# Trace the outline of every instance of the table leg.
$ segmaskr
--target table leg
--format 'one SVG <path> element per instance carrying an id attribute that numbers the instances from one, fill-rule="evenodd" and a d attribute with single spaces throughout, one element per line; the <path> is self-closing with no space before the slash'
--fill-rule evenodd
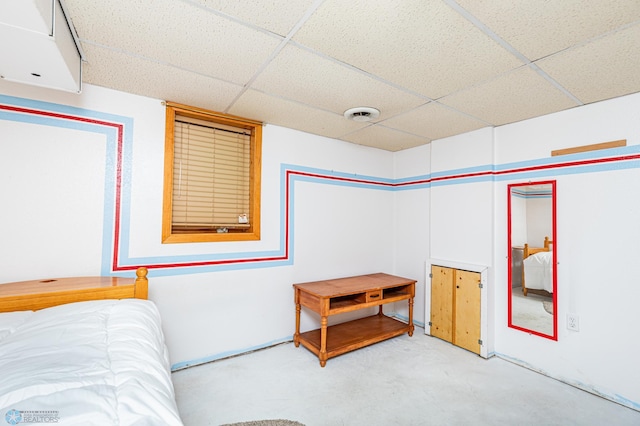
<path id="1" fill-rule="evenodd" d="M 319 357 L 321 367 L 324 367 L 328 358 L 327 355 L 327 336 L 328 320 L 327 316 L 321 316 L 321 337 Z"/>
<path id="2" fill-rule="evenodd" d="M 296 319 L 295 332 L 293 338 L 295 347 L 299 347 L 300 343 L 300 338 L 299 340 L 300 332 L 300 321 L 301 309 L 301 305 L 299 302 L 299 294 L 297 290 L 295 292 L 296 315 Z"/>
<path id="3" fill-rule="evenodd" d="M 408 323 L 410 327 L 410 329 L 408 333 L 409 336 L 412 336 L 414 331 L 413 316 L 413 310 L 414 300 L 415 299 L 411 298 L 408 300 L 409 306 L 409 310 Z"/>

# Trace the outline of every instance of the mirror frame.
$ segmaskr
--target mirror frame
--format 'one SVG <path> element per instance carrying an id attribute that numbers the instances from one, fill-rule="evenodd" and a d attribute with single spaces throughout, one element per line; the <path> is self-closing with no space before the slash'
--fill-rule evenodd
<path id="1" fill-rule="evenodd" d="M 555 179 L 546 181 L 532 181 L 507 185 L 507 236 L 508 258 L 508 327 L 549 339 L 557 341 L 558 337 L 557 327 L 558 321 L 557 296 L 557 243 L 556 200 L 557 196 Z M 552 230 L 551 240 L 553 245 L 552 254 L 553 269 L 552 273 L 553 287 L 552 299 L 553 307 L 553 334 L 548 334 L 513 324 L 512 317 L 512 279 L 512 268 L 513 264 L 512 245 L 512 188 L 530 186 L 535 185 L 551 185 Z"/>

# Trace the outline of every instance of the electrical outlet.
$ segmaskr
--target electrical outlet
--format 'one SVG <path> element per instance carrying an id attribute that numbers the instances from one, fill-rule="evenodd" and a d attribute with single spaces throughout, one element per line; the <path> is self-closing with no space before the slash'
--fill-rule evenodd
<path id="1" fill-rule="evenodd" d="M 566 326 L 567 324 L 567 329 L 574 331 L 579 331 L 579 316 L 575 314 L 567 314 L 567 319 Z"/>

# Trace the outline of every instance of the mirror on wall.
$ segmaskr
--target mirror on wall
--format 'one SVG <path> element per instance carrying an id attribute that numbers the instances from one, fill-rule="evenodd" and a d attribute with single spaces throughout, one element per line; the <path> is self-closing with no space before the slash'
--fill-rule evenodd
<path id="1" fill-rule="evenodd" d="M 508 241 L 509 245 L 508 266 L 509 285 L 508 290 L 508 323 L 509 327 L 552 339 L 557 341 L 557 278 L 556 267 L 557 263 L 556 218 L 556 181 L 542 181 L 508 185 Z"/>

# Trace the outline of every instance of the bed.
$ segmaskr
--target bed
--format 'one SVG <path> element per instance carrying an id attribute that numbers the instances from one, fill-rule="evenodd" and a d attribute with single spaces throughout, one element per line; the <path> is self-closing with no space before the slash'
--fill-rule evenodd
<path id="1" fill-rule="evenodd" d="M 552 241 L 546 236 L 542 247 L 531 247 L 527 244 L 524 245 L 522 283 L 523 294 L 526 296 L 530 290 L 542 291 L 546 295 L 553 293 L 553 253 L 551 249 Z"/>
<path id="2" fill-rule="evenodd" d="M 0 284 L 0 386 L 0 416 L 9 424 L 36 423 L 56 423 L 64 425 L 182 425 L 175 401 L 167 351 L 157 308 L 147 297 L 148 288 L 147 269 L 141 268 L 136 271 L 137 279 L 106 277 L 82 277 Z"/>

